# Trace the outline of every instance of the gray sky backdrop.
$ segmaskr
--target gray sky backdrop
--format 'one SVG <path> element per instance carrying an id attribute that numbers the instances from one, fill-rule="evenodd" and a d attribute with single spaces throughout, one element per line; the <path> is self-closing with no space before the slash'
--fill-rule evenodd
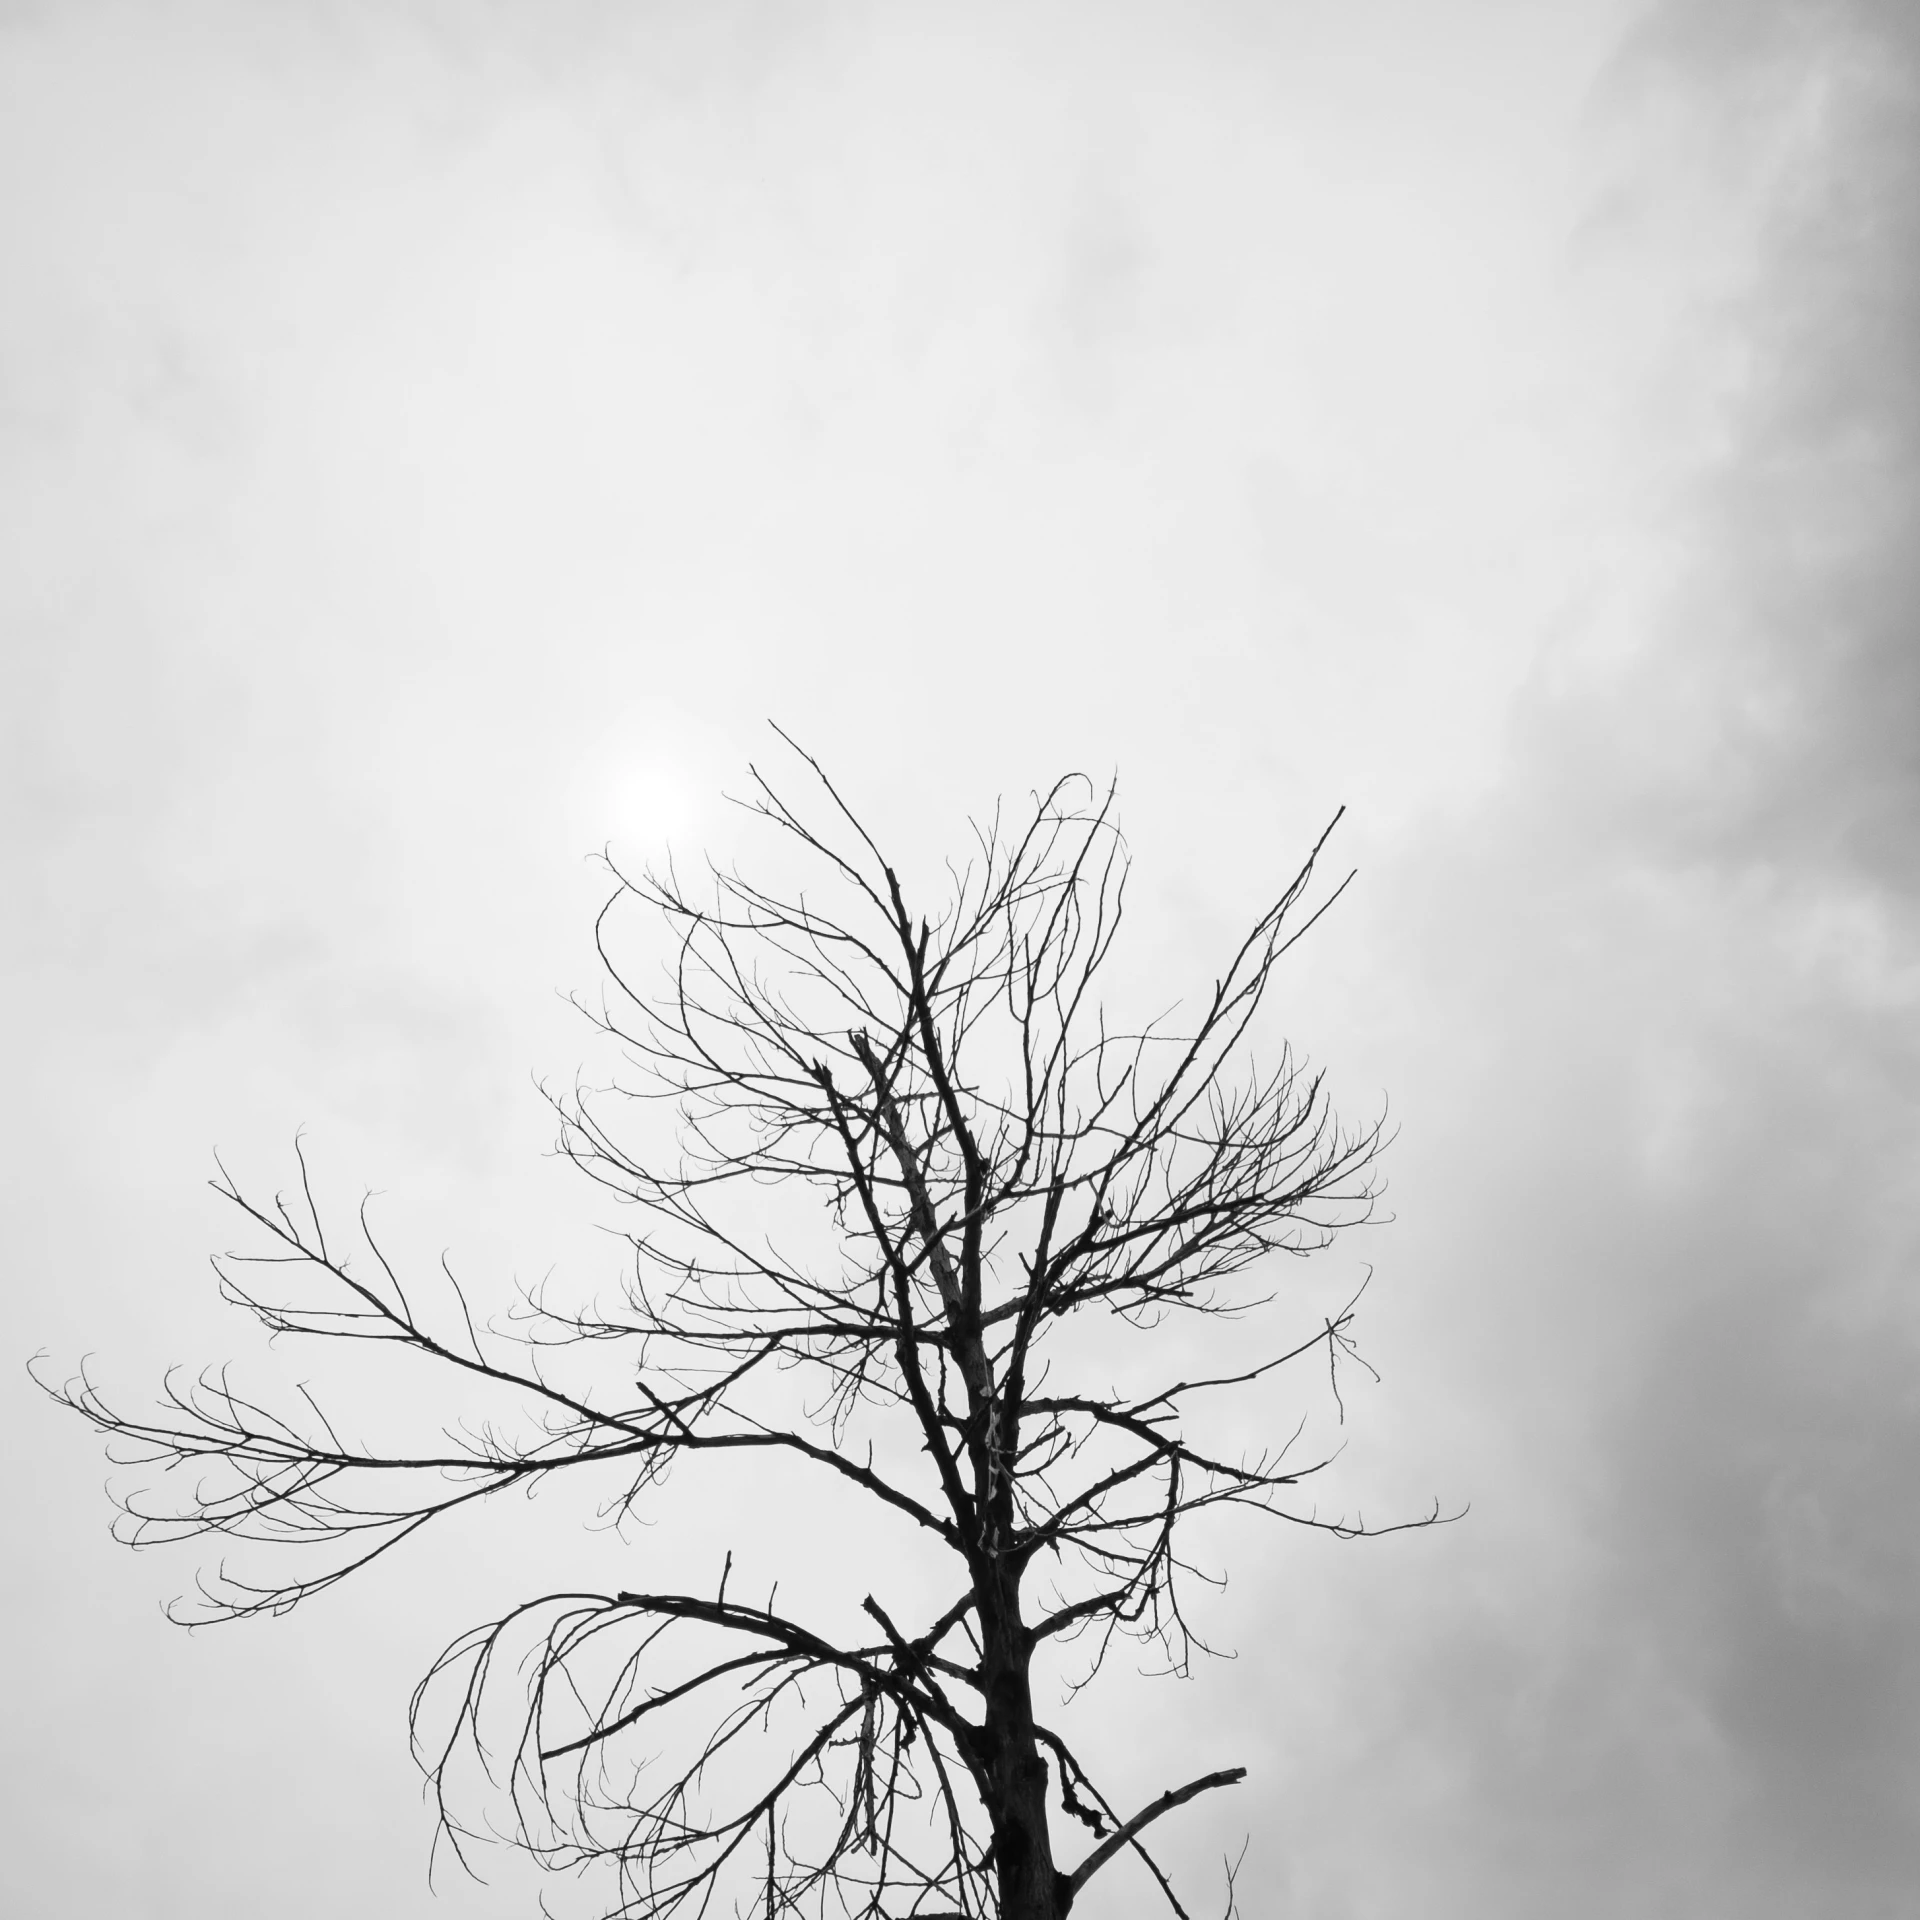
<path id="1" fill-rule="evenodd" d="M 1285 1020 L 1357 1110 L 1392 1097 L 1394 1224 L 1332 1261 L 1378 1268 L 1362 1332 L 1386 1382 L 1356 1398 L 1341 1489 L 1370 1512 L 1471 1499 L 1458 1527 L 1361 1547 L 1242 1531 L 1210 1620 L 1238 1661 L 1086 1709 L 1143 1793 L 1184 1762 L 1250 1765 L 1248 1785 L 1187 1810 L 1173 1853 L 1201 1876 L 1249 1828 L 1249 1919 L 1920 1916 L 1920 1306 L 1914 1289 L 1920 917 L 1920 10 L 1903 0 L 1361 0 L 1179 5 L 13 4 L 0 11 L 0 629 L 5 638 L 6 1322 L 16 1354 L 94 1352 L 123 1386 L 236 1345 L 202 1261 L 232 1236 L 203 1185 L 213 1147 L 271 1186 L 299 1125 L 340 1201 L 373 1185 L 401 1243 L 490 1279 L 608 1263 L 592 1195 L 552 1164 L 529 1074 L 570 1075 L 588 1042 L 553 990 L 591 985 L 589 850 L 737 844 L 718 799 L 779 719 L 819 750 L 911 859 L 954 843 L 967 812 L 1074 765 L 1118 773 L 1137 862 L 1138 976 L 1159 995 L 1196 986 L 1340 801 L 1358 888 L 1298 955 Z M 98 1449 L 14 1372 L 5 1392 L 9 1705 L 0 1739 L 0 1908 L 25 1917 L 525 1913 L 525 1880 L 424 1890 L 427 1826 L 400 1736 L 406 1687 L 448 1636 L 529 1587 L 604 1576 L 610 1550 L 547 1511 L 469 1530 L 284 1622 L 184 1636 L 159 1619 L 193 1563 L 109 1546 Z M 643 1552 L 704 1567 L 732 1524 L 731 1499 L 665 1509 Z M 1149 1913 L 1151 1887 L 1114 1879 L 1102 1912 Z"/>

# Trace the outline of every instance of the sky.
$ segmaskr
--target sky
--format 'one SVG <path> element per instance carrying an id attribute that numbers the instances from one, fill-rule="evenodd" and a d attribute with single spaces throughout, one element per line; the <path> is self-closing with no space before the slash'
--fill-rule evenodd
<path id="1" fill-rule="evenodd" d="M 1383 1378 L 1352 1398 L 1338 1492 L 1373 1515 L 1467 1507 L 1456 1525 L 1365 1544 L 1236 1532 L 1208 1623 L 1235 1655 L 1182 1681 L 1119 1679 L 1088 1719 L 1149 1796 L 1176 1758 L 1251 1774 L 1183 1812 L 1167 1846 L 1204 1906 L 1244 1836 L 1247 1920 L 1920 1916 L 1920 633 L 1920 12 L 1898 0 L 1364 0 L 1142 5 L 51 4 L 0 7 L 0 554 L 7 1006 L 8 1538 L 0 1605 L 15 1656 L 0 1750 L 0 1905 L 23 1916 L 494 1915 L 529 1912 L 527 1877 L 427 1876 L 430 1828 L 403 1739 L 406 1691 L 447 1639 L 534 1584 L 570 1585 L 615 1550 L 557 1509 L 471 1529 L 282 1620 L 182 1634 L 161 1618 L 195 1559 L 112 1546 L 99 1445 L 25 1380 L 36 1350 L 135 1390 L 241 1343 L 204 1263 L 233 1237 L 205 1183 L 214 1153 L 266 1188 L 289 1178 L 295 1130 L 342 1202 L 374 1187 L 402 1245 L 491 1277 L 605 1269 L 595 1196 L 556 1163 L 535 1087 L 594 1057 L 563 993 L 593 986 L 594 852 L 753 852 L 722 796 L 797 734 L 909 863 L 933 864 L 978 813 L 1074 767 L 1117 778 L 1136 867 L 1131 984 L 1158 999 L 1200 988 L 1338 806 L 1354 887 L 1293 957 L 1284 1022 L 1355 1113 L 1390 1103 L 1390 1221 L 1325 1256 L 1329 1286 L 1371 1266 L 1362 1344 Z M 676 1565 L 757 1524 L 742 1491 L 664 1507 L 644 1551 Z M 1098 1911 L 1131 1920 L 1158 1897 L 1114 1871 Z"/>

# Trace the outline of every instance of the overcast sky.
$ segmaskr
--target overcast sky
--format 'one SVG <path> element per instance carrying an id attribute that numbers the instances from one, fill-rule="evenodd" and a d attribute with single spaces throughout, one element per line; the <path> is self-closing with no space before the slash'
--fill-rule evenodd
<path id="1" fill-rule="evenodd" d="M 1192 0 L 1183 5 L 99 4 L 16 0 L 0 10 L 0 618 L 5 654 L 6 1265 L 14 1355 L 94 1353 L 129 1388 L 238 1347 L 204 1264 L 232 1236 L 203 1185 L 215 1147 L 263 1186 L 287 1178 L 295 1128 L 343 1203 L 374 1186 L 402 1241 L 496 1279 L 607 1263 L 593 1194 L 541 1155 L 551 1130 L 530 1082 L 592 1056 L 555 990 L 591 987 L 592 849 L 750 848 L 719 804 L 779 721 L 814 747 L 907 859 L 931 861 L 981 808 L 1074 766 L 1118 776 L 1136 868 L 1137 968 L 1161 997 L 1200 986 L 1338 804 L 1356 887 L 1298 954 L 1285 1020 L 1355 1111 L 1392 1101 L 1392 1224 L 1328 1260 L 1377 1270 L 1360 1331 L 1384 1382 L 1353 1399 L 1341 1492 L 1373 1513 L 1472 1502 L 1458 1526 L 1366 1545 L 1240 1534 L 1211 1621 L 1237 1662 L 1086 1707 L 1148 1794 L 1174 1759 L 1251 1768 L 1246 1786 L 1188 1808 L 1170 1849 L 1198 1879 L 1248 1831 L 1248 1920 L 1920 1916 L 1920 1033 L 1920 12 L 1906 0 Z M 159 1618 L 194 1559 L 113 1549 L 97 1444 L 11 1372 L 6 1392 L 8 1680 L 0 1905 L 23 1917 L 524 1914 L 526 1882 L 425 1884 L 429 1828 L 403 1744 L 406 1689 L 443 1642 L 509 1599 L 606 1565 L 555 1511 L 529 1555 L 476 1528 L 283 1621 L 183 1635 Z M 1117 1868 L 1102 1913 L 1154 1910 Z"/>

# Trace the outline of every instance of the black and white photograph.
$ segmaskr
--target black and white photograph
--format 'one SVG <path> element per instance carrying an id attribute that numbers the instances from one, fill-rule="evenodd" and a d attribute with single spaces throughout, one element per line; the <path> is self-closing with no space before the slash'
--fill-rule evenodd
<path id="1" fill-rule="evenodd" d="M 0 658 L 6 1163 L 0 1913 L 37 1920 L 1920 1920 L 1920 3 L 1860 0 L 0 0 Z"/>

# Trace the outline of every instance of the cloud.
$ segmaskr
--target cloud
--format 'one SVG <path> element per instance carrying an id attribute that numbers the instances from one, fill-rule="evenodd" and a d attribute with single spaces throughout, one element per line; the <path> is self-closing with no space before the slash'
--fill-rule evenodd
<path id="1" fill-rule="evenodd" d="M 1597 98 L 1594 138 L 1617 142 L 1604 216 L 1582 238 L 1582 274 L 1607 312 L 1639 296 L 1604 285 L 1688 251 L 1688 278 L 1656 280 L 1670 305 L 1638 345 L 1641 512 L 1638 577 L 1607 586 L 1541 662 L 1512 720 L 1510 775 L 1484 805 L 1372 887 L 1432 887 L 1413 945 L 1446 1029 L 1399 1034 L 1415 1149 L 1389 1274 L 1432 1262 L 1396 1342 L 1461 1404 L 1394 1373 L 1476 1504 L 1454 1537 L 1395 1553 L 1406 1587 L 1367 1597 L 1299 1747 L 1336 1765 L 1293 1764 L 1317 1837 L 1289 1840 L 1301 1913 L 1909 1914 L 1920 1875 L 1911 1809 L 1920 1761 L 1920 1317 L 1914 1314 L 1920 1101 L 1915 579 L 1920 447 L 1913 340 L 1919 337 L 1920 23 L 1908 8 L 1672 5 L 1652 10 Z"/>
<path id="2" fill-rule="evenodd" d="M 1542 8 L 1454 7 L 1119 9 L 819 16 L 740 9 L 203 9 L 159 30 L 134 10 L 59 8 L 6 26 L 9 253 L 25 265 L 5 330 L 11 753 L 12 994 L 36 1022 L 11 1135 L 10 1254 L 41 1286 L 25 1337 L 159 1364 L 202 1352 L 189 1276 L 224 1229 L 186 1204 L 214 1139 L 270 1148 L 305 1118 L 339 1179 L 386 1186 L 417 1231 L 539 1271 L 575 1206 L 502 1171 L 545 1138 L 521 1076 L 570 1068 L 581 1041 L 540 1011 L 586 973 L 584 853 L 604 839 L 726 838 L 710 791 L 733 780 L 769 709 L 821 749 L 912 855 L 946 845 L 962 812 L 1077 761 L 1121 768 L 1150 988 L 1202 979 L 1266 882 L 1344 797 L 1362 883 L 1301 953 L 1289 1018 L 1358 1111 L 1384 1086 L 1403 1125 L 1364 1329 L 1387 1384 L 1355 1399 L 1341 1489 L 1376 1514 L 1471 1498 L 1459 1527 L 1347 1552 L 1235 1541 L 1221 1620 L 1240 1663 L 1122 1703 L 1115 1754 L 1258 1762 L 1243 1805 L 1198 1811 L 1178 1845 L 1201 1871 L 1250 1824 L 1249 1915 L 1911 1914 L 1917 1639 L 1915 673 L 1920 26 L 1900 4 L 1665 4 Z M 240 1913 L 329 1815 L 366 1850 L 333 1849 L 283 1904 L 413 1899 L 422 1851 L 392 1726 L 415 1656 L 467 1620 L 480 1579 L 458 1551 L 254 1651 L 145 1634 L 145 1601 L 183 1578 L 106 1559 L 89 1455 L 34 1414 L 35 1575 L 16 1604 L 45 1660 L 21 1709 L 36 1764 L 11 1801 L 36 1832 L 123 1837 L 87 1893 Z M 255 1837 L 209 1864 L 171 1728 Z M 16 1849 L 22 1909 L 67 1905 L 78 1866 Z"/>

